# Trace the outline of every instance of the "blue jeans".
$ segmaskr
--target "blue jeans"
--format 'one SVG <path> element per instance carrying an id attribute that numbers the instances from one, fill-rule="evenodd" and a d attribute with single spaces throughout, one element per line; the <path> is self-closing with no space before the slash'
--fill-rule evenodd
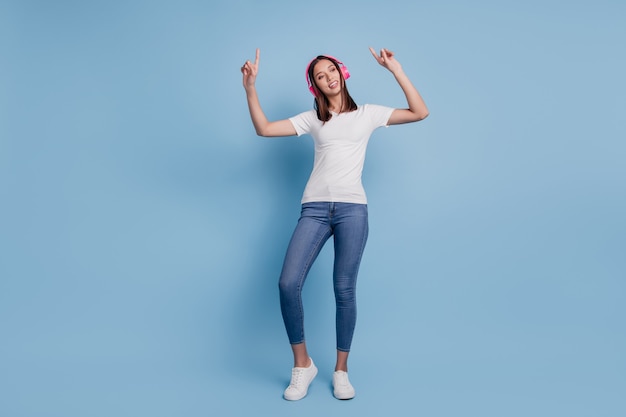
<path id="1" fill-rule="evenodd" d="M 281 310 L 290 343 L 297 344 L 304 342 L 304 318 L 302 302 L 302 288 L 311 267 L 327 240 L 333 235 L 335 256 L 334 261 L 333 279 L 336 304 L 336 338 L 338 350 L 349 352 L 356 322 L 356 284 L 359 267 L 368 235 L 368 216 L 367 205 L 363 204 L 323 202 L 303 203 L 301 214 L 287 250 L 279 282 Z"/>

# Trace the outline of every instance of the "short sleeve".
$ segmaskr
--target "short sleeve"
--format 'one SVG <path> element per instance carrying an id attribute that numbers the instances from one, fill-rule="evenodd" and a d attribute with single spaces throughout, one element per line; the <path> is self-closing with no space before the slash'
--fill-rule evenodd
<path id="1" fill-rule="evenodd" d="M 395 109 L 391 107 L 384 106 L 372 104 L 365 104 L 366 110 L 368 115 L 375 127 L 387 127 L 391 115 Z"/>
<path id="2" fill-rule="evenodd" d="M 290 118 L 289 119 L 294 127 L 298 136 L 308 133 L 310 133 L 312 127 L 315 120 L 317 120 L 316 112 L 313 109 L 308 111 L 304 112 Z"/>

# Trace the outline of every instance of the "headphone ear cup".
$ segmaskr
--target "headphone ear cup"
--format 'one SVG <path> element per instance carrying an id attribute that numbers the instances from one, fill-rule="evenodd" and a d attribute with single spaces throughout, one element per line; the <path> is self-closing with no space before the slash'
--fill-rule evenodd
<path id="1" fill-rule="evenodd" d="M 346 81 L 349 77 L 350 79 L 350 74 L 346 66 L 342 64 L 341 65 L 340 67 L 344 78 Z"/>
<path id="2" fill-rule="evenodd" d="M 312 95 L 313 93 L 314 97 L 316 95 L 315 92 L 314 87 L 311 85 L 309 88 L 309 89 Z"/>

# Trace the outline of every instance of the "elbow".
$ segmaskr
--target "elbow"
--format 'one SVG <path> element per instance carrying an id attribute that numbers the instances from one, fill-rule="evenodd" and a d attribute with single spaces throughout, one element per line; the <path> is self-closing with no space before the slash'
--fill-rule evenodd
<path id="1" fill-rule="evenodd" d="M 261 137 L 265 137 L 266 135 L 265 136 L 261 130 L 256 130 L 256 132 L 257 136 Z"/>
<path id="2" fill-rule="evenodd" d="M 405 122 L 411 123 L 418 122 L 421 120 L 423 120 L 428 117 L 429 114 L 427 110 L 426 111 L 416 112 L 412 112 L 411 116 L 409 116 L 407 121 Z"/>
<path id="3" fill-rule="evenodd" d="M 276 136 L 276 129 L 274 128 L 274 124 L 270 122 L 265 122 L 267 123 L 260 123 L 257 125 L 255 125 L 255 130 L 258 136 L 263 137 L 272 137 Z"/>
<path id="4" fill-rule="evenodd" d="M 409 107 L 406 111 L 404 115 L 405 119 L 405 123 L 408 122 L 408 123 L 417 122 L 422 120 L 429 116 L 429 109 L 425 106 L 415 106 L 413 107 Z"/>
<path id="5" fill-rule="evenodd" d="M 422 110 L 424 111 L 414 112 L 413 113 L 413 117 L 414 115 L 412 122 L 417 122 L 423 120 L 429 116 L 429 111 L 427 110 Z"/>
<path id="6" fill-rule="evenodd" d="M 256 127 L 255 130 L 257 135 L 261 137 L 265 137 L 269 136 L 269 135 L 266 128 L 260 127 Z"/>

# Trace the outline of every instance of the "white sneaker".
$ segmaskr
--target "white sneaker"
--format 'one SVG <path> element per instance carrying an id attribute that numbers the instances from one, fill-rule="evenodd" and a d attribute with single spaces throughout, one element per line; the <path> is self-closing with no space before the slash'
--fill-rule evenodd
<path id="1" fill-rule="evenodd" d="M 307 395 L 308 389 L 310 384 L 317 374 L 318 370 L 311 358 L 311 363 L 309 367 L 305 368 L 297 367 L 292 368 L 292 375 L 290 384 L 284 392 L 284 398 L 287 400 L 294 401 L 302 399 Z"/>
<path id="2" fill-rule="evenodd" d="M 333 375 L 333 386 L 334 390 L 333 393 L 336 398 L 342 400 L 346 400 L 354 398 L 355 394 L 355 390 L 351 384 L 349 380 L 348 375 L 345 371 L 335 371 Z"/>

